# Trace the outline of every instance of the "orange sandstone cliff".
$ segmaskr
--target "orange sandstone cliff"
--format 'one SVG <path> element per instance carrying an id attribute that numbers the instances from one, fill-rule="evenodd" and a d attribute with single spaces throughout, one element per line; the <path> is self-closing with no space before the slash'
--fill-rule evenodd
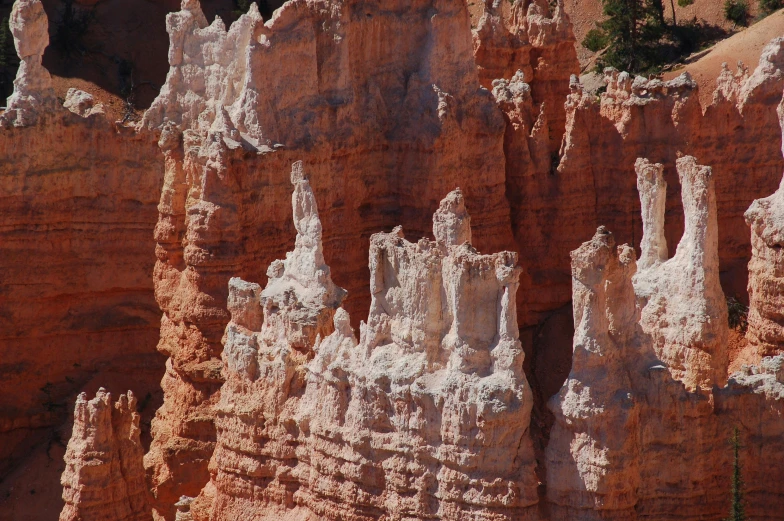
<path id="1" fill-rule="evenodd" d="M 160 323 L 150 275 L 154 262 L 150 238 L 155 223 L 164 163 L 153 142 L 130 129 L 114 126 L 86 93 L 73 91 L 62 106 L 54 97 L 48 72 L 41 66 L 41 57 L 48 41 L 46 17 L 39 1 L 20 1 L 14 4 L 11 22 L 15 45 L 22 61 L 13 93 L 0 120 L 0 248 L 0 470 L 2 475 L 15 466 L 31 447 L 51 442 L 52 430 L 68 420 L 67 401 L 96 375 L 127 371 L 136 373 L 135 392 L 143 398 L 156 387 L 162 373 L 161 358 L 154 349 Z M 119 393 L 111 381 L 102 384 Z"/>
<path id="2" fill-rule="evenodd" d="M 90 381 L 142 395 L 159 378 L 164 400 L 152 424 L 152 443 L 142 462 L 132 398 L 113 410 L 105 392 L 91 402 L 77 398 L 72 440 L 66 453 L 64 515 L 116 519 L 665 519 L 720 518 L 726 509 L 731 454 L 724 443 L 736 424 L 749 453 L 744 464 L 752 515 L 781 520 L 782 477 L 768 464 L 782 459 L 782 379 L 777 286 L 778 217 L 776 188 L 784 168 L 777 110 L 784 88 L 784 38 L 769 43 L 755 71 L 721 72 L 712 104 L 704 109 L 688 74 L 666 82 L 607 70 L 607 92 L 594 96 L 579 84 L 572 28 L 561 1 L 484 2 L 474 29 L 463 1 L 363 2 L 356 0 L 289 0 L 266 21 L 255 6 L 228 27 L 220 18 L 208 22 L 197 0 L 187 0 L 165 20 L 170 40 L 167 81 L 136 128 L 112 124 L 89 94 L 75 90 L 57 101 L 41 59 L 49 37 L 39 0 L 17 0 L 11 25 L 22 66 L 2 121 L 2 287 L 2 464 L 7 468 L 67 419 L 68 402 Z M 751 304 L 746 358 L 755 362 L 731 374 L 725 295 L 744 298 L 747 279 Z M 123 371 L 135 376 L 132 387 L 115 379 Z M 142 465 L 147 485 L 138 490 Z"/>

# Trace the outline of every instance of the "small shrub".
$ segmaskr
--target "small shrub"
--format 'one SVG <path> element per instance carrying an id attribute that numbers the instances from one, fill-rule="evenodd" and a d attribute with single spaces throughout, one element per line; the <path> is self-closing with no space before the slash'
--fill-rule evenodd
<path id="1" fill-rule="evenodd" d="M 691 5 L 693 5 L 695 0 L 678 0 L 678 5 L 681 7 L 687 7 Z"/>
<path id="2" fill-rule="evenodd" d="M 744 26 L 748 25 L 749 13 L 749 8 L 746 0 L 725 0 L 724 11 L 725 18 L 730 21 L 739 26 Z"/>
<path id="3" fill-rule="evenodd" d="M 770 14 L 784 7 L 784 0 L 760 0 L 759 4 L 761 11 L 765 14 Z"/>
<path id="4" fill-rule="evenodd" d="M 251 0 L 234 0 L 235 9 L 233 10 L 233 14 L 238 18 L 244 14 L 248 12 L 251 4 Z"/>
<path id="5" fill-rule="evenodd" d="M 605 48 L 609 43 L 607 35 L 605 32 L 598 28 L 594 28 L 589 31 L 583 39 L 582 44 L 585 48 L 593 52 L 597 52 Z"/>
<path id="6" fill-rule="evenodd" d="M 728 319 L 729 327 L 738 331 L 741 333 L 745 334 L 748 326 L 748 307 L 733 297 L 727 297 Z"/>
<path id="7" fill-rule="evenodd" d="M 740 449 L 743 448 L 740 439 L 739 429 L 735 427 L 732 436 L 729 441 L 732 448 L 733 456 L 733 470 L 732 474 L 730 495 L 731 499 L 730 514 L 724 521 L 748 521 L 745 511 L 746 506 L 745 497 L 745 484 L 742 475 L 742 467 L 740 461 Z"/>

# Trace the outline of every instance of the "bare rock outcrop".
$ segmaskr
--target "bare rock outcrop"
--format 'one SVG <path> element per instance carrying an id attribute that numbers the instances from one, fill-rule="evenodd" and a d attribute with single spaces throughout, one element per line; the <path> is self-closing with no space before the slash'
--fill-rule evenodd
<path id="1" fill-rule="evenodd" d="M 268 277 L 262 268 L 291 246 L 290 221 L 283 203 L 288 197 L 288 178 L 282 174 L 293 161 L 301 159 L 322 206 L 324 256 L 329 263 L 342 265 L 335 281 L 350 291 L 343 306 L 357 317 L 366 314 L 369 305 L 366 248 L 370 233 L 401 223 L 418 236 L 429 232 L 425 224 L 443 194 L 461 185 L 473 213 L 482 216 L 474 220 L 477 247 L 498 251 L 513 245 L 505 187 L 503 144 L 505 123 L 489 93 L 480 86 L 474 61 L 468 12 L 462 3 L 422 0 L 393 6 L 352 1 L 326 4 L 312 0 L 289 1 L 266 23 L 254 8 L 227 29 L 219 19 L 208 25 L 196 1 L 184 1 L 182 11 L 168 15 L 171 69 L 166 83 L 141 125 L 158 133 L 167 166 L 156 236 L 155 294 L 163 313 L 159 350 L 170 357 L 163 383 L 165 401 L 153 426 L 155 438 L 145 461 L 153 485 L 156 512 L 170 520 L 176 515 L 172 506 L 182 495 L 195 497 L 210 478 L 206 467 L 216 438 L 213 413 L 221 383 L 221 339 L 229 320 L 227 283 L 232 276 L 265 284 Z"/>
<path id="2" fill-rule="evenodd" d="M 495 80 L 511 78 L 519 69 L 531 86 L 532 98 L 536 106 L 546 113 L 550 149 L 556 153 L 565 129 L 564 103 L 569 93 L 569 78 L 580 70 L 571 23 L 561 0 L 551 8 L 548 2 L 541 0 L 513 0 L 505 17 L 506 5 L 500 0 L 481 0 L 483 12 L 473 32 L 474 50 L 480 83 L 490 90 Z"/>
<path id="3" fill-rule="evenodd" d="M 723 72 L 717 81 L 719 88 L 711 105 L 701 108 L 694 83 L 687 75 L 667 81 L 639 78 L 613 70 L 606 71 L 607 90 L 599 95 L 585 92 L 576 77 L 566 104 L 567 124 L 560 158 L 553 160 L 554 167 L 521 182 L 533 207 L 512 204 L 512 221 L 529 223 L 514 230 L 532 285 L 523 289 L 525 302 L 537 302 L 539 316 L 568 302 L 570 293 L 567 261 L 569 252 L 579 246 L 578 238 L 590 236 L 598 225 L 606 225 L 620 242 L 638 243 L 643 233 L 634 176 L 629 176 L 638 157 L 648 157 L 652 162 L 663 164 L 663 176 L 669 187 L 679 186 L 676 163 L 680 153 L 691 155 L 712 168 L 716 191 L 720 271 L 724 293 L 744 300 L 750 250 L 748 229 L 742 217 L 752 201 L 775 191 L 784 167 L 779 138 L 771 139 L 771 131 L 778 123 L 774 108 L 779 105 L 784 87 L 781 42 L 778 38 L 768 45 L 757 66 L 749 75 L 743 66 L 739 73 Z M 666 197 L 664 234 L 669 244 L 677 244 L 683 229 L 683 213 L 678 189 L 670 188 Z M 547 228 L 551 222 L 563 223 L 570 231 L 552 235 Z M 534 251 L 529 244 L 542 244 Z"/>
<path id="4" fill-rule="evenodd" d="M 461 191 L 451 192 L 433 216 L 434 241 L 407 242 L 400 229 L 372 236 L 370 254 L 372 303 L 367 323 L 362 323 L 357 341 L 346 311 L 339 307 L 341 292 L 330 281 L 328 267 L 319 265 L 320 226 L 312 191 L 295 163 L 293 204 L 298 233 L 295 249 L 283 263 L 272 263 L 266 289 L 234 278 L 230 283 L 229 307 L 233 316 L 225 335 L 226 380 L 217 409 L 218 440 L 211 464 L 212 480 L 190 506 L 194 519 L 376 519 L 382 517 L 473 519 L 532 519 L 537 500 L 534 455 L 528 431 L 532 397 L 522 369 L 523 355 L 516 324 L 515 293 L 520 272 L 514 253 L 480 255 L 470 246 L 471 226 Z M 298 206 L 308 201 L 304 220 Z"/>
<path id="5" fill-rule="evenodd" d="M 139 415 L 136 411 L 137 403 L 132 391 L 122 395 L 113 403 L 110 393 L 101 388 L 92 400 L 87 399 L 86 393 L 82 393 L 78 398 L 75 405 L 73 430 L 65 456 L 66 466 L 61 479 L 63 487 L 63 498 L 66 504 L 60 515 L 60 521 L 82 521 L 99 520 L 126 521 L 147 521 L 151 518 L 147 497 L 148 493 L 142 464 L 143 450 L 140 440 Z"/>
<path id="6" fill-rule="evenodd" d="M 728 325 L 726 301 L 719 280 L 718 233 L 717 213 L 713 175 L 710 167 L 698 165 L 693 157 L 686 156 L 677 160 L 685 218 L 685 230 L 673 257 L 667 260 L 664 233 L 662 194 L 666 189 L 661 166 L 638 161 L 637 175 L 641 201 L 643 205 L 643 224 L 648 233 L 644 234 L 642 249 L 646 262 L 635 277 L 635 292 L 643 301 L 640 322 L 644 332 L 651 338 L 656 355 L 665 363 L 675 380 L 682 381 L 688 390 L 693 391 L 698 388 L 709 391 L 714 385 L 723 386 L 726 382 L 728 363 Z M 653 256 L 657 259 L 651 265 L 646 261 Z M 652 249 L 659 250 L 653 255 Z"/>
<path id="7" fill-rule="evenodd" d="M 550 403 L 556 418 L 547 449 L 547 498 L 557 507 L 567 505 L 572 511 L 568 519 L 584 519 L 573 513 L 583 511 L 589 513 L 599 510 L 622 511 L 633 509 L 637 499 L 637 491 L 641 481 L 639 459 L 640 441 L 635 432 L 640 424 L 642 409 L 634 398 L 634 390 L 628 365 L 629 360 L 642 355 L 634 345 L 636 326 L 640 316 L 631 280 L 637 268 L 634 250 L 627 245 L 616 247 L 612 234 L 601 226 L 593 238 L 572 253 L 572 266 L 575 333 L 572 371 L 559 393 L 552 398 Z"/>
<path id="8" fill-rule="evenodd" d="M 781 249 L 784 244 L 784 189 L 781 185 L 771 196 L 754 201 L 745 214 L 746 221 L 751 229 L 752 256 L 749 265 L 749 302 L 747 338 L 754 355 L 758 357 L 777 355 L 784 350 L 784 316 L 781 312 L 784 292 L 784 256 Z M 778 109 L 781 125 L 784 133 L 784 99 Z"/>
<path id="9" fill-rule="evenodd" d="M 9 20 L 10 30 L 14 39 L 14 45 L 21 62 L 14 83 L 14 91 L 7 101 L 5 111 L 0 117 L 0 125 L 27 126 L 34 125 L 45 113 L 53 111 L 56 101 L 49 72 L 42 65 L 43 52 L 49 43 L 49 24 L 44 8 L 40 0 L 16 0 L 13 6 Z"/>
<path id="10" fill-rule="evenodd" d="M 765 450 L 778 451 L 784 426 L 780 357 L 763 359 L 759 366 L 747 367 L 726 379 L 727 318 L 718 281 L 714 189 L 709 170 L 687 156 L 679 159 L 686 229 L 674 257 L 667 259 L 661 238 L 662 220 L 661 194 L 665 188 L 661 165 L 639 159 L 637 169 L 646 235 L 642 239 L 642 259 L 636 267 L 633 250 L 627 246 L 616 248 L 612 236 L 603 228 L 572 255 L 576 330 L 572 371 L 560 392 L 549 401 L 556 419 L 547 449 L 547 496 L 555 519 L 606 520 L 721 518 L 726 511 L 732 459 L 726 441 L 737 426 L 744 446 L 742 462 L 748 490 L 757 500 L 748 503 L 749 516 L 778 519 L 775 506 L 783 485 L 765 472 L 780 473 L 760 456 Z"/>

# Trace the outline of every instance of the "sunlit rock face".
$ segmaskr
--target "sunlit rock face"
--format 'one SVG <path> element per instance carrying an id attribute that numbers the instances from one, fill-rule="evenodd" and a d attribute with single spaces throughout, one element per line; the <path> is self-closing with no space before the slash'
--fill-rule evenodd
<path id="1" fill-rule="evenodd" d="M 433 218 L 434 241 L 407 242 L 400 228 L 371 237 L 370 262 L 372 301 L 367 323 L 363 322 L 357 340 L 346 312 L 339 305 L 344 293 L 332 283 L 321 253 L 321 227 L 311 189 L 296 163 L 292 174 L 294 217 L 298 233 L 294 251 L 270 266 L 266 288 L 237 279 L 229 281 L 229 308 L 232 314 L 224 339 L 225 382 L 216 411 L 217 445 L 210 465 L 212 479 L 189 509 L 195 519 L 364 519 L 384 516 L 413 518 L 484 519 L 534 518 L 537 501 L 535 463 L 528 427 L 533 397 L 522 370 L 523 355 L 516 323 L 515 297 L 520 271 L 513 253 L 481 255 L 471 246 L 471 227 L 462 192 L 455 190 L 442 201 Z"/>
<path id="2" fill-rule="evenodd" d="M 726 509 L 732 463 L 726 440 L 737 426 L 747 449 L 743 455 L 744 476 L 753 476 L 747 487 L 756 494 L 755 516 L 774 519 L 772 507 L 782 489 L 780 482 L 764 477 L 768 464 L 756 455 L 767 446 L 778 452 L 784 428 L 780 355 L 727 377 L 727 310 L 718 280 L 718 249 L 714 187 L 711 169 L 686 156 L 678 160 L 686 229 L 673 257 L 669 259 L 663 233 L 665 183 L 662 166 L 641 158 L 635 163 L 644 226 L 639 263 L 629 246 L 616 247 L 612 234 L 602 227 L 593 238 L 572 253 L 573 294 L 575 325 L 573 368 L 561 391 L 548 403 L 556 418 L 547 449 L 547 495 L 554 519 L 607 520 L 722 518 Z"/>
<path id="3" fill-rule="evenodd" d="M 744 301 L 751 248 L 744 213 L 754 200 L 771 194 L 778 186 L 784 163 L 775 108 L 779 105 L 784 84 L 784 38 L 771 40 L 751 72 L 743 65 L 736 73 L 726 69 L 719 75 L 712 103 L 701 108 L 696 84 L 687 74 L 669 81 L 649 80 L 612 69 L 605 70 L 606 91 L 597 93 L 585 91 L 575 76 L 566 104 L 566 129 L 559 157 L 552 158 L 553 167 L 531 169 L 523 160 L 515 181 L 527 204 L 512 204 L 512 221 L 528 224 L 514 227 L 522 262 L 531 276 L 531 288 L 522 288 L 526 301 L 548 310 L 570 302 L 569 254 L 601 224 L 613 231 L 617 241 L 638 244 L 643 231 L 633 171 L 636 160 L 641 157 L 663 165 L 663 177 L 667 183 L 665 236 L 670 246 L 677 244 L 684 229 L 683 208 L 679 191 L 678 157 L 689 154 L 712 169 L 716 195 L 721 283 L 726 295 Z M 551 222 L 561 223 L 559 233 L 552 233 Z M 522 136 L 514 140 L 521 147 Z"/>
<path id="4" fill-rule="evenodd" d="M 144 521 L 152 519 L 147 499 L 148 492 L 142 462 L 143 449 L 140 440 L 139 415 L 136 411 L 137 401 L 132 392 L 122 395 L 113 404 L 111 395 L 102 388 L 91 401 L 84 392 L 79 396 L 75 405 L 73 430 L 65 456 L 66 466 L 61 479 L 65 505 L 59 517 L 60 521 L 89 521 L 93 520 Z"/>
<path id="5" fill-rule="evenodd" d="M 759 357 L 775 355 L 784 351 L 784 316 L 781 311 L 782 298 L 784 287 L 784 257 L 781 252 L 784 241 L 784 191 L 781 186 L 773 194 L 766 198 L 755 200 L 745 214 L 746 221 L 751 228 L 752 256 L 749 266 L 749 305 L 747 338 L 755 356 Z M 784 100 L 777 109 L 784 130 Z"/>
<path id="6" fill-rule="evenodd" d="M 218 403 L 221 384 L 221 340 L 230 316 L 227 306 L 229 279 L 235 276 L 266 285 L 266 267 L 284 251 L 292 249 L 288 170 L 292 162 L 300 159 L 322 207 L 324 258 L 339 267 L 334 280 L 350 292 L 342 306 L 356 317 L 366 316 L 370 303 L 367 250 L 370 234 L 401 224 L 419 237 L 430 232 L 427 222 L 444 194 L 460 185 L 475 217 L 476 246 L 494 252 L 514 246 L 505 191 L 504 120 L 489 92 L 480 87 L 474 59 L 469 16 L 465 4 L 432 0 L 398 3 L 297 1 L 287 3 L 266 23 L 254 7 L 227 29 L 219 19 L 208 25 L 197 2 L 185 1 L 181 11 L 168 15 L 170 73 L 160 95 L 147 112 L 140 127 L 159 133 L 166 169 L 155 236 L 157 262 L 154 275 L 156 297 L 163 312 L 159 350 L 170 358 L 162 385 L 166 397 L 153 426 L 154 440 L 145 462 L 153 486 L 155 514 L 171 520 L 180 495 L 195 497 L 210 478 L 207 467 L 216 439 L 213 407 Z"/>

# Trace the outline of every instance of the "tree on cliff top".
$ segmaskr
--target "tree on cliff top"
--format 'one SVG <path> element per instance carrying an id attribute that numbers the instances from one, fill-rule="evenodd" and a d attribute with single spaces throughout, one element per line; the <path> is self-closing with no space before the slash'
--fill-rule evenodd
<path id="1" fill-rule="evenodd" d="M 595 40 L 600 33 L 603 37 L 598 40 L 608 43 L 603 59 L 604 64 L 632 72 L 640 72 L 648 69 L 656 63 L 657 46 L 665 31 L 662 4 L 661 0 L 603 0 L 603 12 L 606 18 L 603 22 L 597 24 L 597 32 L 592 32 L 592 36 Z"/>
<path id="2" fill-rule="evenodd" d="M 742 470 L 739 459 L 739 454 L 741 446 L 738 427 L 735 427 L 730 443 L 733 449 L 734 461 L 731 489 L 731 499 L 730 516 L 724 521 L 745 521 L 748 519 L 745 513 L 744 486 L 741 471 Z"/>

